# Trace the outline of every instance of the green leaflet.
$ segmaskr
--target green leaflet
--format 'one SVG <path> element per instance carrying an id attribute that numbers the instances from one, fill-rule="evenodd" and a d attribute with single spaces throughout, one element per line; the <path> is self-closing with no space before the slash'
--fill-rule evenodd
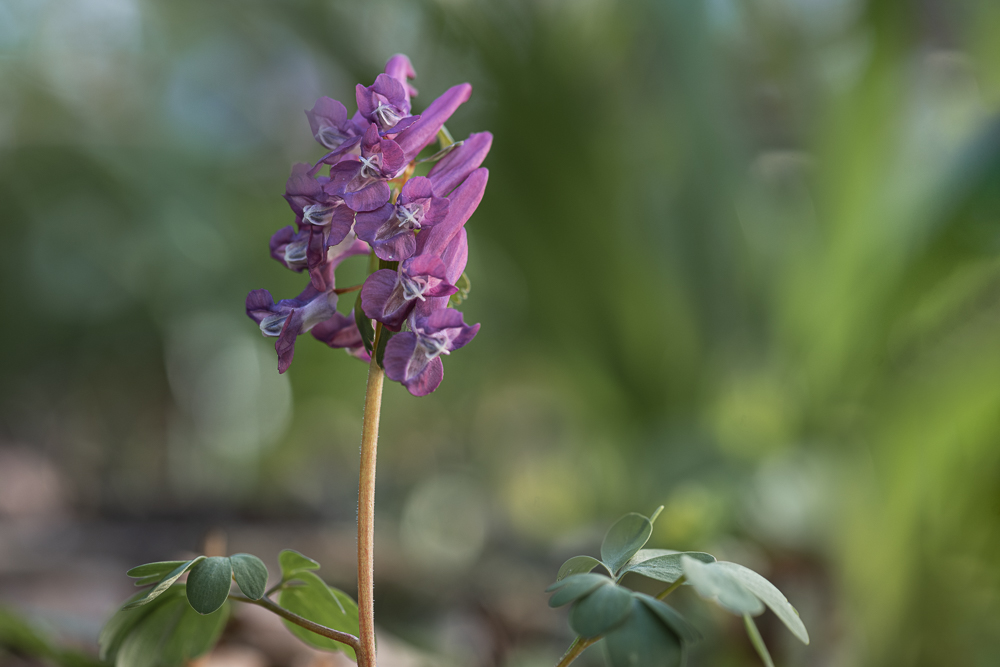
<path id="1" fill-rule="evenodd" d="M 266 566 L 259 558 L 250 554 L 240 553 L 229 557 L 232 567 L 233 576 L 242 593 L 252 600 L 258 600 L 263 597 L 267 587 L 268 573 Z"/>
<path id="2" fill-rule="evenodd" d="M 652 525 L 647 518 L 637 513 L 630 513 L 618 520 L 608 531 L 601 545 L 601 559 L 615 575 L 645 544 L 652 532 Z"/>
<path id="3" fill-rule="evenodd" d="M 601 566 L 610 575 L 611 573 L 603 563 L 597 559 L 590 556 L 582 555 L 573 557 L 564 562 L 558 571 L 556 580 L 557 582 L 569 576 L 576 574 L 589 573 L 596 567 Z"/>
<path id="4" fill-rule="evenodd" d="M 637 598 L 631 600 L 631 608 L 626 620 L 620 625 L 607 634 L 603 641 L 609 662 L 612 667 L 677 667 L 681 664 L 682 650 L 680 641 L 660 620 L 653 612 Z"/>
<path id="5" fill-rule="evenodd" d="M 233 572 L 231 561 L 228 557 L 211 557 L 203 559 L 192 568 L 187 581 L 187 598 L 190 604 L 198 613 L 209 614 L 219 609 L 226 601 L 229 594 Z"/>
<path id="6" fill-rule="evenodd" d="M 356 602 L 343 592 L 328 586 L 315 572 L 300 569 L 293 578 L 302 584 L 282 589 L 279 600 L 280 606 L 305 618 L 333 629 L 359 636 L 358 610 Z M 287 628 L 302 641 L 316 648 L 334 651 L 342 651 L 353 660 L 357 660 L 352 648 L 341 643 L 314 633 L 284 620 Z"/>
<path id="7" fill-rule="evenodd" d="M 597 588 L 577 601 L 570 611 L 569 619 L 570 627 L 581 636 L 591 638 L 603 635 L 625 620 L 632 607 L 632 597 L 627 589 L 618 586 L 606 578 L 607 583 Z"/>

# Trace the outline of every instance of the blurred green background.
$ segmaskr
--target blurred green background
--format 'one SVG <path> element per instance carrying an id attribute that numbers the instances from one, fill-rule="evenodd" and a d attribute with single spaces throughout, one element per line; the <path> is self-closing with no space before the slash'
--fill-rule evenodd
<path id="1" fill-rule="evenodd" d="M 384 665 L 552 666 L 571 637 L 563 610 L 548 611 L 543 591 L 565 556 L 596 551 L 605 528 L 622 513 L 665 506 L 649 546 L 705 550 L 758 569 L 781 587 L 807 623 L 814 642 L 800 647 L 769 613 L 760 624 L 779 665 L 994 666 L 1000 659 L 1000 8 L 996 0 L 453 0 L 344 2 L 236 0 L 0 0 L 0 270 L 4 299 L 0 346 L 0 602 L 64 645 L 92 652 L 99 625 L 129 591 L 125 568 L 211 547 L 258 553 L 274 570 L 278 549 L 292 546 L 322 561 L 328 581 L 352 591 L 357 474 L 365 365 L 304 338 L 288 375 L 278 376 L 273 346 L 242 313 L 246 292 L 266 286 L 279 298 L 297 295 L 305 281 L 268 258 L 268 236 L 294 219 L 281 196 L 291 163 L 320 157 L 302 111 L 326 94 L 353 108 L 354 83 L 370 83 L 392 53 L 406 52 L 417 68 L 418 110 L 455 82 L 471 81 L 474 95 L 448 125 L 455 137 L 487 129 L 495 134 L 487 196 L 469 225 L 472 295 L 463 310 L 483 328 L 472 345 L 449 358 L 442 388 L 416 400 L 395 384 L 386 388 L 379 453 L 376 600 Z M 284 634 L 247 610 L 203 665 L 340 665 L 285 643 Z M 690 665 L 759 665 L 737 619 L 700 604 L 684 589 L 676 600 L 707 636 Z M 8 639 L 0 664 L 35 664 Z M 361 259 L 344 267 L 341 286 L 362 275 Z"/>

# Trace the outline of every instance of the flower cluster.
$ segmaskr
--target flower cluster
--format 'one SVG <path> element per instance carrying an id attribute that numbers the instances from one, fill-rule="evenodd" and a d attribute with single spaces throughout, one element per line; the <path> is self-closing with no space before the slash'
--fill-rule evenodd
<path id="1" fill-rule="evenodd" d="M 467 262 L 468 244 L 464 226 L 482 199 L 489 171 L 480 167 L 490 148 L 493 136 L 488 132 L 473 134 L 463 141 L 441 140 L 443 150 L 419 162 L 418 154 L 443 135 L 443 124 L 470 95 L 472 87 L 466 83 L 450 88 L 419 115 L 411 115 L 411 98 L 418 93 L 409 82 L 416 75 L 407 56 L 396 54 L 371 86 L 356 86 L 357 111 L 350 119 L 344 104 L 324 96 L 306 114 L 314 137 L 328 152 L 314 164 L 294 164 L 284 195 L 295 215 L 295 225 L 282 228 L 270 238 L 271 257 L 293 271 L 309 273 L 309 285 L 297 297 L 276 302 L 266 289 L 251 291 L 245 308 L 265 336 L 275 337 L 280 372 L 285 372 L 292 361 L 296 337 L 309 331 L 318 340 L 367 361 L 371 359 L 373 340 L 364 340 L 365 318 L 381 323 L 385 355 L 379 359 L 390 379 L 401 382 L 413 395 L 422 396 L 435 390 L 443 378 L 442 356 L 465 345 L 476 335 L 480 325 L 466 325 L 461 313 L 451 308 L 449 296 L 456 293 Z M 346 316 L 336 311 L 338 295 L 357 288 L 337 289 L 334 270 L 349 256 L 374 254 L 382 268 L 370 274 L 359 292 L 361 312 Z M 435 163 L 426 175 L 415 175 L 421 165 Z"/>

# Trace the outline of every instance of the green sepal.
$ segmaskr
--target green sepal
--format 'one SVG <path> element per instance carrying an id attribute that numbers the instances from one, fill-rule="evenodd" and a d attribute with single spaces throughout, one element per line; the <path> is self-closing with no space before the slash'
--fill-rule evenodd
<path id="1" fill-rule="evenodd" d="M 187 582 L 187 598 L 191 606 L 200 614 L 209 614 L 214 612 L 224 605 L 229 595 L 233 573 L 232 563 L 228 557 L 210 557 L 202 560 L 191 569 Z"/>
<path id="2" fill-rule="evenodd" d="M 601 545 L 601 559 L 615 575 L 647 542 L 652 532 L 652 525 L 647 517 L 637 513 L 629 513 L 617 521 L 608 531 Z"/>
<path id="3" fill-rule="evenodd" d="M 182 563 L 173 570 L 170 571 L 159 583 L 143 595 L 128 602 L 124 608 L 129 609 L 145 605 L 151 602 L 161 595 L 168 589 L 189 569 L 198 563 L 204 560 L 205 556 L 199 556 L 194 559 Z"/>
<path id="4" fill-rule="evenodd" d="M 233 577 L 241 591 L 244 595 L 253 600 L 258 600 L 263 597 L 267 587 L 268 573 L 266 566 L 259 558 L 250 554 L 240 553 L 229 557 L 232 567 Z"/>
<path id="5" fill-rule="evenodd" d="M 450 296 L 448 305 L 451 307 L 457 307 L 467 300 L 471 291 L 471 281 L 468 276 L 464 271 L 463 273 L 456 282 L 455 287 L 459 290 Z"/>
<path id="6" fill-rule="evenodd" d="M 315 573 L 307 570 L 300 570 L 295 573 L 293 578 L 302 584 L 282 589 L 279 599 L 280 606 L 307 619 L 333 629 L 360 636 L 357 603 L 345 593 L 329 586 Z M 287 628 L 298 638 L 309 645 L 323 650 L 342 651 L 350 658 L 356 661 L 355 653 L 351 647 L 326 637 L 316 634 L 290 622 L 284 621 Z"/>

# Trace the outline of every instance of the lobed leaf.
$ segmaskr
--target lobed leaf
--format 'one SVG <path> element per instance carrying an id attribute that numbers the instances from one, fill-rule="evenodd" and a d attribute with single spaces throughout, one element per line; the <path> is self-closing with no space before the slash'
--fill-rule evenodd
<path id="1" fill-rule="evenodd" d="M 719 562 L 717 566 L 728 573 L 730 577 L 737 581 L 770 608 L 797 638 L 805 644 L 809 644 L 809 638 L 808 633 L 796 610 L 779 590 L 768 580 L 753 570 L 732 562 Z"/>
<path id="2" fill-rule="evenodd" d="M 630 612 L 624 622 L 606 635 L 604 643 L 609 663 L 613 667 L 680 667 L 683 655 L 680 640 L 660 620 L 650 609 L 637 598 L 632 598 Z"/>
<path id="3" fill-rule="evenodd" d="M 679 552 L 655 549 L 643 549 L 636 553 L 622 569 L 619 574 L 619 578 L 630 571 L 650 578 L 668 583 L 673 583 L 684 574 L 681 564 L 681 556 L 687 556 L 706 563 L 716 562 L 714 556 L 703 552 Z"/>
<path id="4" fill-rule="evenodd" d="M 591 638 L 603 635 L 624 621 L 632 608 L 632 597 L 627 589 L 620 587 L 605 577 L 605 583 L 577 601 L 570 611 L 569 622 L 572 629 L 582 637 Z"/>
<path id="5" fill-rule="evenodd" d="M 188 561 L 164 561 L 149 563 L 135 567 L 129 570 L 126 575 L 130 577 L 143 579 L 155 576 L 161 578 Z"/>
<path id="6" fill-rule="evenodd" d="M 316 561 L 296 551 L 289 549 L 285 549 L 279 555 L 279 563 L 282 573 L 282 578 L 285 580 L 289 579 L 296 573 L 302 571 L 316 570 L 320 568 L 320 564 Z"/>
<path id="7" fill-rule="evenodd" d="M 685 576 L 703 598 L 713 599 L 721 606 L 735 614 L 740 615 L 746 614 L 757 615 L 763 612 L 765 605 L 739 582 L 732 577 L 728 571 L 722 568 L 716 563 L 704 563 L 689 556 L 682 556 L 681 561 Z"/>
<path id="8" fill-rule="evenodd" d="M 280 593 L 279 604 L 284 608 L 305 618 L 333 629 L 350 633 L 356 636 L 360 636 L 357 604 L 348 594 L 328 586 L 319 576 L 309 570 L 300 570 L 295 573 L 295 578 L 303 585 L 286 588 Z M 357 660 L 354 651 L 350 647 L 334 640 L 314 633 L 290 622 L 284 621 L 287 628 L 298 638 L 309 645 L 321 649 L 335 651 L 342 651 L 353 660 Z"/>
<path id="9" fill-rule="evenodd" d="M 644 604 L 684 641 L 694 643 L 702 638 L 701 633 L 677 611 L 664 602 L 646 594 L 633 592 L 633 596 L 637 598 Z"/>
<path id="10" fill-rule="evenodd" d="M 200 614 L 209 614 L 221 608 L 228 598 L 233 574 L 232 563 L 228 557 L 209 557 L 202 560 L 191 569 L 187 582 L 187 598 L 191 606 Z"/>
<path id="11" fill-rule="evenodd" d="M 230 556 L 233 576 L 242 593 L 252 600 L 258 600 L 263 597 L 267 587 L 268 573 L 266 566 L 259 558 L 250 554 L 241 553 Z"/>
<path id="12" fill-rule="evenodd" d="M 610 570 L 599 560 L 590 556 L 583 555 L 573 557 L 564 562 L 558 571 L 556 580 L 557 582 L 569 576 L 576 574 L 589 573 L 596 567 L 600 566 L 611 575 Z"/>
<path id="13" fill-rule="evenodd" d="M 549 601 L 549 606 L 553 608 L 568 604 L 593 591 L 598 587 L 613 582 L 609 577 L 597 574 L 588 573 L 571 575 L 562 580 L 555 583 L 548 588 L 546 592 L 556 591 Z"/>
<path id="14" fill-rule="evenodd" d="M 172 570 L 154 587 L 147 592 L 142 596 L 134 599 L 127 603 L 124 609 L 129 609 L 145 605 L 151 602 L 161 595 L 168 589 L 187 571 L 206 557 L 199 556 L 196 558 L 182 563 Z"/>
<path id="15" fill-rule="evenodd" d="M 602 543 L 601 550 L 601 559 L 615 575 L 645 544 L 652 532 L 652 525 L 646 517 L 636 513 L 629 513 L 617 521 L 608 531 Z"/>

